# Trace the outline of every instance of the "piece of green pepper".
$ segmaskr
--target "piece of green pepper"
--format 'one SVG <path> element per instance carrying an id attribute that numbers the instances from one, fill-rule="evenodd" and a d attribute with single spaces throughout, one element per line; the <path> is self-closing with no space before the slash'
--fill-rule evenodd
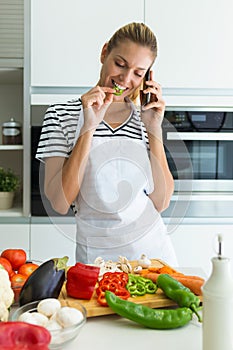
<path id="1" fill-rule="evenodd" d="M 157 290 L 157 285 L 151 281 L 151 282 L 146 283 L 146 293 L 149 294 L 155 294 Z"/>
<path id="2" fill-rule="evenodd" d="M 109 291 L 106 291 L 105 295 L 107 303 L 112 310 L 117 314 L 130 320 L 140 324 L 146 327 L 156 329 L 171 329 L 181 327 L 187 324 L 192 318 L 192 310 L 186 307 L 174 309 L 153 309 L 149 307 L 139 304 L 125 300 L 123 300 L 118 297 L 113 293 Z"/>
<path id="3" fill-rule="evenodd" d="M 129 291 L 132 296 L 142 296 L 148 293 L 148 294 L 152 294 L 156 293 L 157 289 L 157 285 L 151 281 L 152 280 L 140 276 L 136 276 L 132 274 L 127 275 L 129 276 L 128 282 L 126 286 L 127 290 Z"/>
<path id="4" fill-rule="evenodd" d="M 145 286 L 141 283 L 137 283 L 137 284 L 132 285 L 127 288 L 131 295 L 140 296 L 142 296 L 146 294 L 146 290 Z"/>
<path id="5" fill-rule="evenodd" d="M 157 279 L 157 286 L 161 289 L 162 289 L 166 296 L 174 301 L 181 307 L 186 307 L 190 308 L 197 316 L 200 323 L 201 322 L 201 318 L 197 311 L 198 308 L 200 304 L 200 299 L 188 288 L 168 274 L 160 274 Z"/>

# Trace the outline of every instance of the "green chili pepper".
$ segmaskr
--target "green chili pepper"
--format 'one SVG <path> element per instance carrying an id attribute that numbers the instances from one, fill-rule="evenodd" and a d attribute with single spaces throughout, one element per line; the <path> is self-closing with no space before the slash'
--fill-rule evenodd
<path id="1" fill-rule="evenodd" d="M 201 322 L 201 318 L 197 311 L 198 306 L 199 307 L 200 303 L 200 299 L 188 288 L 183 285 L 183 284 L 176 280 L 174 278 L 167 274 L 160 274 L 157 279 L 157 286 L 162 289 L 166 296 L 176 302 L 181 307 L 186 307 L 190 308 L 197 316 L 200 323 Z"/>
<path id="2" fill-rule="evenodd" d="M 113 293 L 107 290 L 105 293 L 106 300 L 110 308 L 117 314 L 130 320 L 140 324 L 146 327 L 156 329 L 171 329 L 181 327 L 187 324 L 192 318 L 192 310 L 186 307 L 174 309 L 153 309 L 149 307 L 122 299 L 118 297 Z"/>
<path id="3" fill-rule="evenodd" d="M 128 282 L 126 286 L 126 288 L 130 293 L 133 296 L 142 296 L 146 294 L 147 293 L 152 294 L 156 293 L 157 289 L 157 285 L 151 281 L 152 280 L 140 276 L 136 276 L 132 274 L 127 275 L 129 276 Z"/>

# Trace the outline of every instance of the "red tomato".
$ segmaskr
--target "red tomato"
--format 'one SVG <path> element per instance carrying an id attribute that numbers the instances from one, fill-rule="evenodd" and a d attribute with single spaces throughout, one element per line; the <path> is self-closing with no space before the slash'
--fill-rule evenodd
<path id="1" fill-rule="evenodd" d="M 11 278 L 11 287 L 14 293 L 14 301 L 17 302 L 19 301 L 19 296 L 22 288 L 28 277 L 24 275 L 17 273 L 19 274 L 14 274 Z"/>
<path id="2" fill-rule="evenodd" d="M 15 273 L 14 276 L 11 277 L 11 287 L 14 293 L 14 297 L 15 303 L 18 303 L 19 299 L 19 296 L 22 288 L 24 284 L 28 278 L 27 276 L 22 275 L 19 273 Z"/>
<path id="3" fill-rule="evenodd" d="M 9 276 L 10 276 L 10 281 L 12 278 L 16 273 L 13 269 L 12 271 Z"/>
<path id="4" fill-rule="evenodd" d="M 2 265 L 8 273 L 9 275 L 10 277 L 13 271 L 12 268 L 12 266 L 9 260 L 3 257 L 0 257 L 0 265 Z"/>
<path id="5" fill-rule="evenodd" d="M 18 269 L 21 265 L 25 264 L 26 260 L 26 252 L 22 249 L 5 249 L 1 254 L 1 256 L 9 260 L 12 266 L 13 271 L 14 270 L 18 270 Z"/>
<path id="6" fill-rule="evenodd" d="M 18 271 L 18 273 L 24 275 L 28 277 L 39 267 L 39 265 L 34 263 L 26 263 L 22 265 L 21 265 Z"/>
<path id="7" fill-rule="evenodd" d="M 11 285 L 12 287 L 19 286 L 23 286 L 23 285 L 27 279 L 28 277 L 19 273 L 15 274 L 11 279 Z"/>

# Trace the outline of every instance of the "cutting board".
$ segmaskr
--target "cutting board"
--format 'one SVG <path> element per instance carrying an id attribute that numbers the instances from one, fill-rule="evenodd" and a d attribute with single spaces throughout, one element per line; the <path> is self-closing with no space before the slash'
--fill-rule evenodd
<path id="1" fill-rule="evenodd" d="M 69 306 L 75 308 L 78 303 L 80 303 L 86 308 L 87 312 L 87 317 L 93 317 L 105 315 L 114 314 L 114 312 L 108 307 L 101 306 L 97 301 L 97 297 L 95 292 L 90 300 L 85 300 L 77 299 L 67 296 L 66 289 L 64 284 L 60 294 L 59 299 L 63 307 L 64 306 Z M 158 289 L 155 294 L 147 294 L 143 296 L 130 297 L 127 301 L 132 301 L 136 303 L 141 304 L 148 306 L 152 308 L 158 308 L 174 306 L 177 304 L 166 297 L 162 290 Z M 152 259 L 152 266 L 159 268 L 167 265 L 162 261 L 158 259 Z M 136 261 L 131 261 L 130 263 L 133 267 L 137 265 Z"/>

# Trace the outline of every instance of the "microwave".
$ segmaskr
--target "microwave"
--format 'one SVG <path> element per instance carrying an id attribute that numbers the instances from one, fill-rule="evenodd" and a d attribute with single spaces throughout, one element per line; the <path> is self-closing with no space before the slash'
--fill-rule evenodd
<path id="1" fill-rule="evenodd" d="M 174 179 L 175 185 L 175 190 L 172 202 L 170 207 L 166 214 L 167 216 L 171 215 L 171 211 L 178 201 L 184 205 L 180 205 L 180 216 L 182 211 L 184 216 L 223 217 L 232 217 L 233 209 L 233 163 L 232 159 L 233 149 L 233 112 L 192 110 L 180 111 L 166 111 L 163 124 L 163 137 L 165 150 L 169 167 Z"/>
<path id="2" fill-rule="evenodd" d="M 232 160 L 233 144 L 233 112 L 227 112 L 179 111 L 170 111 L 165 113 L 163 128 L 164 134 L 164 144 L 169 166 L 175 180 L 192 180 L 192 189 L 199 191 L 203 188 L 203 190 L 224 191 L 233 190 L 232 186 L 233 180 L 233 164 Z"/>

